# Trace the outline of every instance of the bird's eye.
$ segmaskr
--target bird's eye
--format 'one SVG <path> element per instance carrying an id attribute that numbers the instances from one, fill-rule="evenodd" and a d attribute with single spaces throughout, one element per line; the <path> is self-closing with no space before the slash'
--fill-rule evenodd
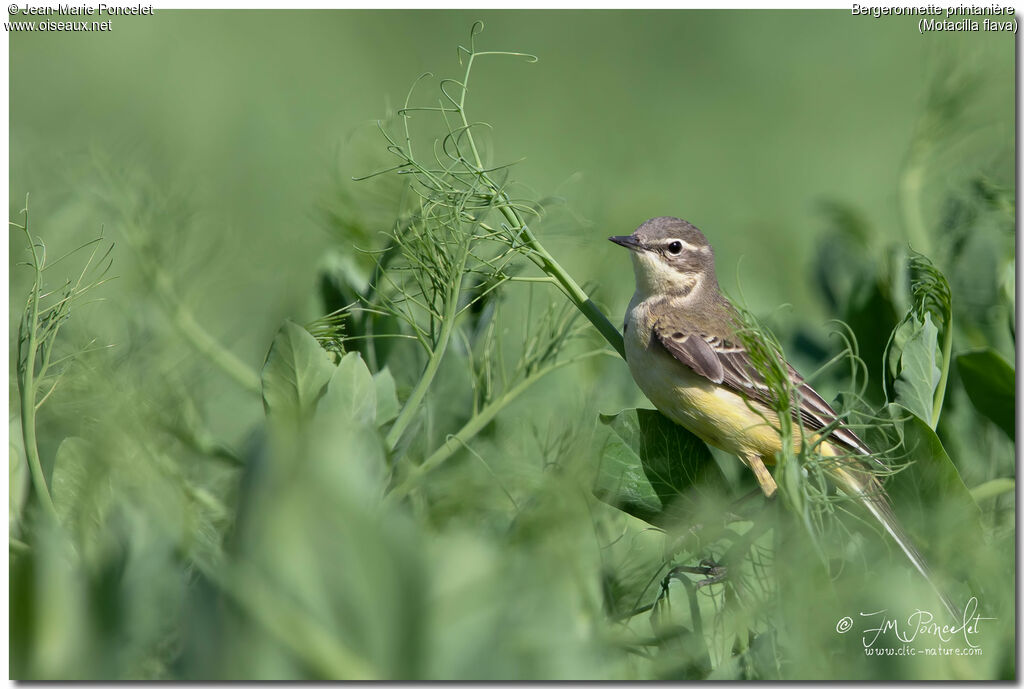
<path id="1" fill-rule="evenodd" d="M 674 240 L 668 244 L 668 250 L 671 254 L 676 255 L 680 254 L 682 250 L 682 244 L 679 240 Z"/>

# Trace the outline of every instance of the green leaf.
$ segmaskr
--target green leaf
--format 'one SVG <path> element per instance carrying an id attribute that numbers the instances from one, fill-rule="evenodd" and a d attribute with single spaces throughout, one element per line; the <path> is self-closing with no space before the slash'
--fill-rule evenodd
<path id="1" fill-rule="evenodd" d="M 353 421 L 359 424 L 373 424 L 376 416 L 377 406 L 376 384 L 369 370 L 357 351 L 345 354 L 334 371 L 328 383 L 322 399 L 318 407 L 317 416 L 325 418 L 329 422 Z"/>
<path id="2" fill-rule="evenodd" d="M 887 362 L 890 374 L 894 380 L 899 376 L 900 370 L 900 360 L 904 350 L 912 336 L 920 330 L 922 324 L 912 318 L 907 318 L 895 328 L 893 332 L 891 345 L 888 350 L 888 358 Z"/>
<path id="3" fill-rule="evenodd" d="M 649 522 L 661 518 L 670 507 L 674 517 L 691 511 L 695 497 L 708 493 L 722 493 L 728 489 L 725 479 L 707 447 L 699 438 L 654 410 L 632 409 L 613 415 L 600 415 L 601 422 L 610 427 L 621 442 L 609 444 L 602 458 L 602 471 L 595 491 L 599 498 Z"/>
<path id="4" fill-rule="evenodd" d="M 348 353 L 333 372 L 311 419 L 297 435 L 284 434 L 287 442 L 269 443 L 270 466 L 287 466 L 287 471 L 252 471 L 242 486 L 246 512 L 236 531 L 237 549 L 224 587 L 245 615 L 227 609 L 210 612 L 230 627 L 216 640 L 225 646 L 213 653 L 226 658 L 228 676 L 239 678 L 264 677 L 296 677 L 305 679 L 400 678 L 423 676 L 424 599 L 429 588 L 424 581 L 428 569 L 420 550 L 425 542 L 403 511 L 387 511 L 380 505 L 387 479 L 386 448 L 376 424 L 376 382 L 358 353 Z"/>
<path id="5" fill-rule="evenodd" d="M 400 407 L 396 391 L 396 384 L 389 368 L 386 367 L 376 373 L 373 377 L 376 388 L 377 409 L 376 414 L 376 419 L 378 426 L 382 425 L 394 419 L 399 412 Z"/>
<path id="6" fill-rule="evenodd" d="M 309 441 L 307 452 L 310 461 L 321 466 L 326 480 L 352 488 L 359 499 L 367 501 L 368 507 L 374 505 L 383 492 L 387 465 L 383 441 L 376 422 L 378 403 L 376 390 L 377 384 L 359 353 L 351 352 L 343 357 L 332 376 L 309 427 Z"/>
<path id="7" fill-rule="evenodd" d="M 305 329 L 291 321 L 286 321 L 279 330 L 269 351 L 261 374 L 264 406 L 268 416 L 296 424 L 312 415 L 335 369 L 328 354 Z"/>
<path id="8" fill-rule="evenodd" d="M 931 423 L 934 394 L 940 379 L 940 372 L 937 362 L 937 344 L 938 330 L 932 322 L 930 313 L 926 313 L 923 321 L 914 321 L 916 325 L 908 337 L 900 358 L 900 372 L 895 382 L 896 402 L 927 423 Z"/>
<path id="9" fill-rule="evenodd" d="M 977 411 L 992 421 L 1011 438 L 1015 440 L 1015 369 L 993 350 L 989 348 L 957 355 L 956 359 L 958 370 L 966 392 Z"/>
<path id="10" fill-rule="evenodd" d="M 662 510 L 662 503 L 644 472 L 638 449 L 641 443 L 639 427 L 635 409 L 614 415 L 600 415 L 601 423 L 612 427 L 615 433 L 610 436 L 601 453 L 599 472 L 596 478 L 593 493 L 601 500 L 633 516 L 650 523 L 656 521 Z"/>
<path id="11" fill-rule="evenodd" d="M 936 434 L 924 421 L 907 413 L 897 405 L 889 405 L 888 412 L 894 420 L 903 444 L 900 461 L 908 463 L 906 467 L 886 480 L 885 487 L 892 499 L 895 511 L 916 543 L 924 549 L 935 570 L 949 574 L 959 569 L 957 579 L 969 578 L 973 560 L 969 553 L 984 546 L 985 541 L 981 525 L 979 508 Z"/>

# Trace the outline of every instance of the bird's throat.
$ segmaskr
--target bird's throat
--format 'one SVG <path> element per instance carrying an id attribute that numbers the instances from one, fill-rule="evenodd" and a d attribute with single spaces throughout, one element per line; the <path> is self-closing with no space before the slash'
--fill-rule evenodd
<path id="1" fill-rule="evenodd" d="M 704 275 L 696 272 L 683 272 L 667 264 L 656 255 L 648 252 L 639 252 L 632 255 L 637 291 L 644 299 L 651 297 L 688 297 L 695 292 L 703 283 Z"/>

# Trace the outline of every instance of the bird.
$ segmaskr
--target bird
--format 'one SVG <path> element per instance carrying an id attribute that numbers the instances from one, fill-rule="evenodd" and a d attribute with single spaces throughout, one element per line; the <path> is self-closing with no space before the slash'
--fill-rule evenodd
<path id="1" fill-rule="evenodd" d="M 625 359 L 638 387 L 662 414 L 713 446 L 738 457 L 752 471 L 765 497 L 772 498 L 778 487 L 768 467 L 782 448 L 776 394 L 750 354 L 743 317 L 717 285 L 713 247 L 696 226 L 679 218 L 666 216 L 648 219 L 630 235 L 609 237 L 610 241 L 630 250 L 637 286 L 627 308 L 623 328 Z M 959 618 L 958 608 L 938 585 L 922 555 L 896 517 L 891 501 L 872 468 L 882 461 L 773 347 L 797 397 L 790 408 L 793 421 L 801 425 L 823 459 L 822 469 L 838 489 L 864 506 L 901 549 L 915 569 L 927 580 L 954 618 Z M 801 433 L 793 433 L 794 451 L 801 451 Z"/>

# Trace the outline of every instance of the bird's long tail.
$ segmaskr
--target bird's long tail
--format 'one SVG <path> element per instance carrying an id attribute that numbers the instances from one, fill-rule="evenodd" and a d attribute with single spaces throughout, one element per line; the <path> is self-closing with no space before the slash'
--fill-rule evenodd
<path id="1" fill-rule="evenodd" d="M 897 544 L 920 574 L 926 579 L 955 620 L 962 620 L 962 612 L 941 587 L 938 586 L 925 560 L 896 517 L 887 494 L 878 479 L 851 459 L 838 459 L 827 468 L 828 473 L 842 491 L 865 506 Z"/>

